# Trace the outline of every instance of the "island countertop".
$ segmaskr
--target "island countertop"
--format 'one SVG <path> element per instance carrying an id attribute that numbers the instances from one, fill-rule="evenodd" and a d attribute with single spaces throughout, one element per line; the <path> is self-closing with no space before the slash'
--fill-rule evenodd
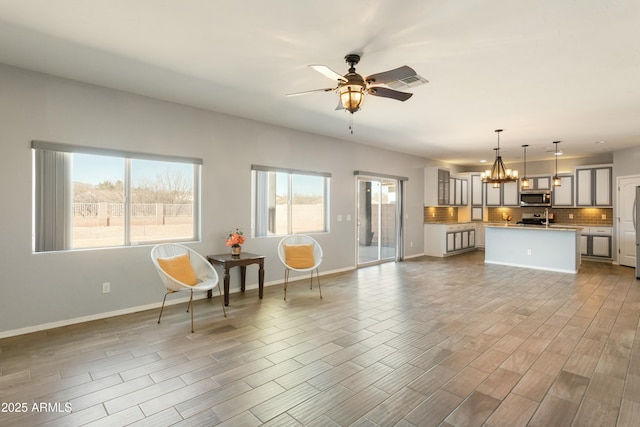
<path id="1" fill-rule="evenodd" d="M 490 228 L 512 228 L 530 230 L 536 230 L 567 231 L 571 231 L 582 230 L 584 227 L 577 226 L 561 225 L 550 224 L 549 226 L 541 225 L 517 224 L 505 226 L 505 225 L 492 224 L 485 227 Z"/>
<path id="2" fill-rule="evenodd" d="M 499 225 L 490 225 L 486 227 L 485 242 L 485 263 L 506 265 L 570 273 L 577 273 L 581 262 L 580 239 L 582 227 L 561 226 Z"/>

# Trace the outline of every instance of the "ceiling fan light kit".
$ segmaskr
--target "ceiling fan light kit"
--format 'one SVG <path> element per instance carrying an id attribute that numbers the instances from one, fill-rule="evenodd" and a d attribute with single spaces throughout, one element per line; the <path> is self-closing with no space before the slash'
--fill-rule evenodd
<path id="1" fill-rule="evenodd" d="M 364 101 L 365 95 L 369 95 L 393 99 L 404 102 L 414 94 L 395 90 L 390 87 L 412 87 L 429 82 L 418 75 L 411 67 L 404 66 L 380 73 L 373 74 L 365 78 L 356 72 L 355 67 L 360 61 L 360 55 L 354 54 L 347 54 L 344 59 L 349 66 L 348 73 L 343 76 L 323 65 L 310 65 L 311 68 L 329 78 L 337 81 L 337 86 L 333 88 L 326 88 L 290 94 L 288 96 L 302 95 L 314 92 L 325 92 L 332 91 L 339 94 L 339 104 L 336 110 L 345 110 L 352 114 L 360 110 Z"/>

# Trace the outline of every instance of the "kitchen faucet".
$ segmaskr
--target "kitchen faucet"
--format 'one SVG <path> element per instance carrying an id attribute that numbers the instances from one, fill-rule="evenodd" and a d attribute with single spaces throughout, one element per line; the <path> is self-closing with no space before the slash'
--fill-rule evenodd
<path id="1" fill-rule="evenodd" d="M 548 208 L 545 208 L 545 226 L 548 227 L 549 225 L 549 212 Z"/>

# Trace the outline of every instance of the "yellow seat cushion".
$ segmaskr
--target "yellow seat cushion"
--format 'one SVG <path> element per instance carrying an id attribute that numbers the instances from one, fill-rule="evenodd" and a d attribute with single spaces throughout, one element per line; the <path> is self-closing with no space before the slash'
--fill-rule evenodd
<path id="1" fill-rule="evenodd" d="M 309 244 L 310 245 L 284 245 L 284 250 L 286 263 L 289 267 L 299 269 L 309 268 L 313 267 L 315 263 L 313 251 L 313 245 Z"/>
<path id="2" fill-rule="evenodd" d="M 170 276 L 176 280 L 188 285 L 192 286 L 197 284 L 197 277 L 190 261 L 188 254 L 184 254 L 168 258 L 158 258 L 157 260 L 160 267 Z"/>

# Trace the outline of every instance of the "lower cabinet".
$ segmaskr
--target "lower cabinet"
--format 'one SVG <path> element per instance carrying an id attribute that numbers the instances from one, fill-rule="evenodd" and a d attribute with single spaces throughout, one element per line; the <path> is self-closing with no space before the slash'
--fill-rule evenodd
<path id="1" fill-rule="evenodd" d="M 475 229 L 466 229 L 459 231 L 448 231 L 446 234 L 446 239 L 447 243 L 446 248 L 446 252 L 449 253 L 466 249 L 475 248 Z"/>
<path id="2" fill-rule="evenodd" d="M 430 256 L 442 257 L 456 254 L 456 253 L 465 251 L 474 250 L 476 246 L 476 225 L 471 223 L 465 223 L 461 224 L 424 224 L 424 251 L 425 255 Z"/>
<path id="3" fill-rule="evenodd" d="M 612 227 L 587 227 L 582 230 L 580 246 L 581 248 L 581 255 L 585 257 L 608 259 L 612 258 Z"/>

